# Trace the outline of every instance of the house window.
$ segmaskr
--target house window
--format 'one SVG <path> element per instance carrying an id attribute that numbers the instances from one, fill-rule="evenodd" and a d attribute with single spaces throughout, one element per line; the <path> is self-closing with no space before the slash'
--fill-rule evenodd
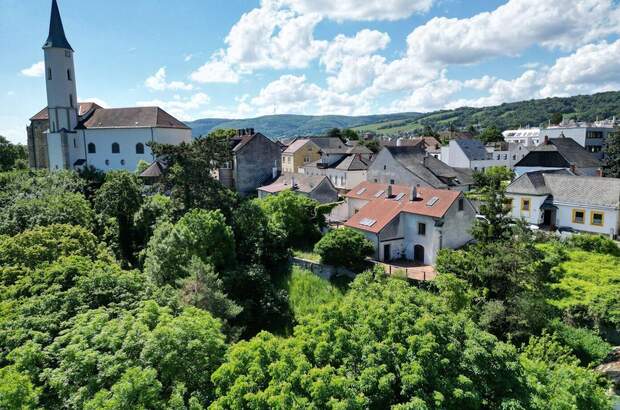
<path id="1" fill-rule="evenodd" d="M 77 148 L 77 143 L 75 138 L 73 138 L 73 142 L 74 148 Z"/>
<path id="2" fill-rule="evenodd" d="M 117 154 L 120 153 L 120 147 L 118 143 L 113 143 L 111 149 L 112 147 L 112 152 L 113 154 Z"/>
<path id="3" fill-rule="evenodd" d="M 105 161 L 105 165 L 108 166 L 109 166 L 110 162 L 109 159 L 106 159 Z"/>
<path id="4" fill-rule="evenodd" d="M 604 213 L 602 212 L 596 211 L 592 211 L 591 214 L 591 219 L 590 224 L 592 225 L 599 226 L 603 226 L 604 222 Z"/>
<path id="5" fill-rule="evenodd" d="M 144 145 L 145 144 L 140 143 L 136 144 L 136 154 L 144 154 Z"/>
<path id="6" fill-rule="evenodd" d="M 521 198 L 521 210 L 524 211 L 528 212 L 530 211 L 531 203 L 530 199 Z"/>
<path id="7" fill-rule="evenodd" d="M 121 159 L 120 163 L 122 164 L 120 165 L 125 165 L 125 160 L 123 159 Z"/>
<path id="8" fill-rule="evenodd" d="M 386 165 L 385 166 L 384 164 L 383 169 L 386 170 Z"/>
<path id="9" fill-rule="evenodd" d="M 583 224 L 585 220 L 585 210 L 581 209 L 573 209 L 572 214 L 572 222 L 575 223 L 579 224 Z"/>
<path id="10" fill-rule="evenodd" d="M 458 211 L 463 211 L 464 209 L 464 200 L 463 198 L 459 198 L 458 205 Z"/>
<path id="11" fill-rule="evenodd" d="M 394 179 L 390 179 L 390 184 L 393 184 L 391 185 L 395 184 L 395 183 Z"/>
<path id="12" fill-rule="evenodd" d="M 424 223 L 418 223 L 418 235 L 423 236 L 425 236 L 426 232 L 426 224 Z"/>
<path id="13" fill-rule="evenodd" d="M 89 143 L 88 146 L 88 153 L 91 154 L 97 153 L 96 152 L 96 145 L 93 143 Z"/>
<path id="14" fill-rule="evenodd" d="M 67 77 L 68 81 L 72 81 L 72 77 L 70 69 L 67 69 Z"/>
<path id="15" fill-rule="evenodd" d="M 73 96 L 71 93 L 69 96 L 69 103 L 71 108 L 75 107 L 74 106 L 73 100 Z"/>
<path id="16" fill-rule="evenodd" d="M 52 72 L 51 67 L 48 67 L 47 70 L 47 80 L 52 80 Z"/>
<path id="17" fill-rule="evenodd" d="M 310 162 L 310 158 L 307 154 L 304 158 L 304 163 L 306 163 Z"/>

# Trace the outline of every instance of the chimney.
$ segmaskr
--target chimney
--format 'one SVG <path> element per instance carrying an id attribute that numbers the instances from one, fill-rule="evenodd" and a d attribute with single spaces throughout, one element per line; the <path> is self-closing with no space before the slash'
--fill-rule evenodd
<path id="1" fill-rule="evenodd" d="M 410 201 L 415 201 L 417 197 L 417 188 L 414 186 L 412 186 L 410 192 Z"/>
<path id="2" fill-rule="evenodd" d="M 576 168 L 575 164 L 570 164 L 570 171 L 574 174 L 576 175 Z"/>
<path id="3" fill-rule="evenodd" d="M 392 196 L 392 186 L 391 184 L 387 186 L 386 195 L 387 198 L 391 198 Z"/>
<path id="4" fill-rule="evenodd" d="M 603 177 L 603 172 L 601 168 L 599 168 L 598 170 L 597 168 L 596 175 L 598 177 Z"/>
<path id="5" fill-rule="evenodd" d="M 545 145 L 549 145 L 549 139 L 548 135 L 546 135 L 544 136 L 544 140 L 543 144 Z"/>

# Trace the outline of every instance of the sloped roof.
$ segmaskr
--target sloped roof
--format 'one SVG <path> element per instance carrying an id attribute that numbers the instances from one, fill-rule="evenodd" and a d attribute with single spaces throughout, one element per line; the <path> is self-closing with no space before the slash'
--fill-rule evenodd
<path id="1" fill-rule="evenodd" d="M 157 178 L 163 175 L 164 171 L 164 165 L 160 161 L 156 160 L 147 167 L 139 176 L 139 177 L 146 178 Z"/>
<path id="2" fill-rule="evenodd" d="M 325 176 L 309 176 L 304 174 L 294 173 L 283 173 L 277 180 L 270 184 L 265 186 L 259 187 L 258 190 L 271 193 L 277 193 L 289 189 L 293 189 L 296 191 L 306 193 L 310 193 L 316 189 L 325 179 L 331 184 L 331 181 Z"/>
<path id="3" fill-rule="evenodd" d="M 103 108 L 97 104 L 93 102 L 80 102 L 78 109 L 78 116 L 82 116 L 88 113 L 92 108 L 97 109 Z M 31 121 L 44 120 L 49 120 L 48 107 L 45 107 L 32 117 L 30 119 Z"/>
<path id="4" fill-rule="evenodd" d="M 311 141 L 308 139 L 296 139 L 296 140 L 289 144 L 283 153 L 288 154 L 292 154 L 294 153 Z"/>
<path id="5" fill-rule="evenodd" d="M 520 176 L 510 183 L 506 189 L 506 193 L 515 194 L 542 195 L 546 195 L 550 193 L 550 191 L 546 185 L 544 178 L 544 174 L 550 174 L 573 175 L 567 170 L 536 171 L 525 173 Z"/>
<path id="6" fill-rule="evenodd" d="M 549 139 L 547 143 L 543 143 L 533 149 L 514 166 L 517 167 L 545 167 L 568 168 L 573 165 L 579 168 L 596 168 L 601 166 L 600 160 L 592 153 L 586 150 L 574 140 L 570 138 L 556 138 Z"/>
<path id="7" fill-rule="evenodd" d="M 49 34 L 43 48 L 58 48 L 67 49 L 73 51 L 73 50 L 66 38 L 57 2 L 56 0 L 52 0 L 52 5 L 50 19 Z"/>
<path id="8" fill-rule="evenodd" d="M 336 164 L 335 168 L 340 170 L 353 171 L 360 171 L 367 170 L 369 165 L 369 161 L 362 159 L 360 155 L 356 154 L 352 155 L 345 156 L 340 162 Z"/>
<path id="9" fill-rule="evenodd" d="M 85 121 L 81 122 L 79 127 L 88 129 L 107 128 L 166 128 L 189 129 L 189 127 L 159 107 L 132 107 L 128 108 L 114 108 L 106 109 L 102 108 L 98 109 Z"/>
<path id="10" fill-rule="evenodd" d="M 592 177 L 577 176 L 553 174 L 543 174 L 545 184 L 553 197 L 554 202 L 568 203 L 589 206 L 603 206 L 616 208 L 620 208 L 620 179 L 616 178 Z"/>
<path id="11" fill-rule="evenodd" d="M 456 139 L 458 140 L 453 140 L 455 144 L 459 146 L 466 156 L 470 161 L 479 160 L 487 160 L 487 153 L 486 149 L 484 145 L 481 141 L 473 139 L 469 140 L 465 139 Z"/>
<path id="12" fill-rule="evenodd" d="M 337 137 L 308 137 L 309 141 L 310 140 L 322 149 L 333 148 L 331 149 L 336 149 L 340 148 L 341 149 L 348 146 L 343 140 Z"/>
<path id="13" fill-rule="evenodd" d="M 344 225 L 374 233 L 379 232 L 391 221 L 402 212 L 438 218 L 443 217 L 453 203 L 461 196 L 461 192 L 421 187 L 416 188 L 417 193 L 416 199 L 412 201 L 410 197 L 411 187 L 399 185 L 392 185 L 392 197 L 387 198 L 388 185 L 373 183 L 367 181 L 361 183 L 351 190 L 346 196 L 350 198 L 364 199 L 371 201 L 361 209 L 347 221 Z M 362 224 L 363 220 L 374 220 L 375 222 L 370 226 Z M 433 198 L 437 198 L 433 201 L 429 201 Z"/>

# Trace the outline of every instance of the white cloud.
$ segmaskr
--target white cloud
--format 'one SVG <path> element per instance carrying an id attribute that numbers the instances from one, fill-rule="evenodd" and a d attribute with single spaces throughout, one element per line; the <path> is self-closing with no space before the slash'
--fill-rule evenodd
<path id="1" fill-rule="evenodd" d="M 21 74 L 28 77 L 43 77 L 45 69 L 44 62 L 42 61 L 38 61 L 40 62 L 35 63 L 31 66 L 27 68 L 21 70 Z"/>
<path id="2" fill-rule="evenodd" d="M 149 77 L 145 81 L 145 86 L 150 89 L 155 91 L 174 90 L 193 90 L 193 85 L 178 81 L 166 82 L 166 67 L 161 67 L 155 74 Z"/>
<path id="3" fill-rule="evenodd" d="M 184 55 L 184 61 L 187 62 L 191 61 L 193 58 L 194 57 L 193 54 L 189 53 L 189 54 Z"/>
<path id="4" fill-rule="evenodd" d="M 413 14 L 426 12 L 433 6 L 434 0 L 341 0 L 337 1 L 331 0 L 281 0 L 281 3 L 289 6 L 297 12 L 302 14 L 315 13 L 331 19 L 339 21 L 352 20 L 396 20 L 408 18 Z"/>
<path id="5" fill-rule="evenodd" d="M 157 106 L 162 108 L 179 119 L 184 121 L 194 118 L 197 111 L 203 109 L 204 106 L 210 102 L 210 97 L 204 93 L 200 92 L 186 98 L 177 95 L 171 100 L 166 101 L 157 99 L 148 101 L 140 101 L 136 103 L 136 106 Z"/>
<path id="6" fill-rule="evenodd" d="M 327 71 L 332 72 L 344 63 L 345 58 L 350 58 L 367 56 L 385 48 L 390 41 L 389 35 L 375 30 L 362 29 L 353 37 L 348 37 L 341 34 L 336 36 L 329 44 L 323 55 L 321 57 L 320 61 L 325 66 Z"/>
<path id="7" fill-rule="evenodd" d="M 350 92 L 360 88 L 368 86 L 376 77 L 385 70 L 385 58 L 377 55 L 367 56 L 356 57 L 348 56 L 343 59 L 343 63 L 337 75 L 333 76 L 327 78 L 327 82 L 331 90 L 338 92 Z"/>
<path id="8" fill-rule="evenodd" d="M 515 56 L 535 43 L 550 48 L 568 50 L 620 31 L 620 12 L 613 0 L 510 0 L 492 12 L 481 13 L 469 18 L 463 19 L 436 17 L 414 30 L 408 37 L 408 55 L 428 61 L 439 62 L 446 64 L 464 64 L 478 62 L 485 58 L 496 56 Z"/>
<path id="9" fill-rule="evenodd" d="M 80 101 L 83 102 L 92 102 L 97 104 L 103 108 L 110 108 L 110 105 L 105 101 L 96 97 L 88 97 L 90 98 L 81 99 L 80 97 Z"/>
<path id="10" fill-rule="evenodd" d="M 439 79 L 428 83 L 421 87 L 417 88 L 406 98 L 396 100 L 391 106 L 391 112 L 402 111 L 427 112 L 437 110 L 445 107 L 446 103 L 452 95 L 456 93 L 462 89 L 462 83 L 458 81 L 448 79 L 443 77 Z"/>
<path id="11" fill-rule="evenodd" d="M 206 63 L 200 67 L 190 75 L 191 80 L 200 83 L 237 83 L 239 80 L 239 75 L 234 70 L 228 62 L 222 60 L 221 56 L 214 56 L 211 61 Z"/>

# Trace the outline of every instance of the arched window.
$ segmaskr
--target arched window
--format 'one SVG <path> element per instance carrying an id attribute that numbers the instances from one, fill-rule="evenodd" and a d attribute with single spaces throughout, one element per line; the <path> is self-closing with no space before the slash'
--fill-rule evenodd
<path id="1" fill-rule="evenodd" d="M 120 162 L 121 164 L 122 165 L 124 166 L 125 164 L 125 160 L 123 159 L 122 158 Z"/>
<path id="2" fill-rule="evenodd" d="M 145 144 L 140 143 L 136 144 L 136 154 L 144 154 L 144 145 Z"/>
<path id="3" fill-rule="evenodd" d="M 108 166 L 109 166 L 110 162 L 109 159 L 106 159 L 105 161 L 105 165 Z"/>
<path id="4" fill-rule="evenodd" d="M 116 154 L 120 153 L 120 147 L 118 143 L 113 143 L 112 146 L 112 153 Z"/>
<path id="5" fill-rule="evenodd" d="M 88 153 L 91 154 L 95 154 L 96 152 L 96 145 L 92 142 L 88 144 Z"/>
<path id="6" fill-rule="evenodd" d="M 70 69 L 67 69 L 67 79 L 70 81 L 72 81 L 72 77 Z"/>

